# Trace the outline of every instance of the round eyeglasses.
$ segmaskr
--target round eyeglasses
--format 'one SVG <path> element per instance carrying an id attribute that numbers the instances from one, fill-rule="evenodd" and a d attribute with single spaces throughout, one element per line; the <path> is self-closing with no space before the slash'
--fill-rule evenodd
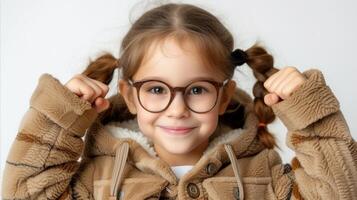
<path id="1" fill-rule="evenodd" d="M 129 84 L 136 88 L 139 102 L 142 107 L 149 112 L 156 113 L 161 112 L 165 110 L 169 107 L 175 96 L 177 92 L 182 92 L 184 98 L 184 102 L 187 107 L 192 111 L 196 113 L 205 113 L 211 111 L 216 105 L 219 94 L 220 88 L 225 85 L 230 80 L 228 79 L 223 82 L 217 82 L 213 80 L 197 80 L 190 83 L 184 87 L 173 87 L 163 81 L 159 80 L 152 80 L 134 81 L 129 78 Z"/>

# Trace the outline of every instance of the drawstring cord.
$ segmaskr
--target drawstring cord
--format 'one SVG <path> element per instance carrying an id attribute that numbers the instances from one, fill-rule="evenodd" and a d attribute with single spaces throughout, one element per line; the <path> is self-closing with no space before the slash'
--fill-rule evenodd
<path id="1" fill-rule="evenodd" d="M 231 145 L 227 144 L 224 145 L 224 146 L 229 158 L 231 162 L 234 173 L 239 190 L 239 199 L 242 200 L 244 199 L 244 193 L 242 181 L 239 172 L 239 168 L 238 164 L 237 159 Z"/>
<path id="2" fill-rule="evenodd" d="M 129 152 L 129 144 L 125 142 L 119 146 L 116 151 L 114 166 L 112 174 L 112 179 L 110 191 L 111 197 L 115 197 L 115 199 L 117 199 L 118 191 L 121 184 L 123 180 L 123 174 L 125 166 Z M 225 144 L 224 146 L 228 156 L 231 162 L 236 181 L 240 192 L 239 193 L 239 198 L 242 200 L 244 199 L 244 193 L 242 181 L 239 172 L 239 168 L 236 156 L 235 155 L 231 145 Z"/>
<path id="3" fill-rule="evenodd" d="M 116 198 L 117 200 L 118 191 L 120 186 L 123 179 L 123 174 L 129 151 L 129 144 L 125 142 L 119 146 L 116 150 L 116 154 L 115 159 L 114 166 L 112 174 L 112 179 L 110 191 L 111 196 Z"/>

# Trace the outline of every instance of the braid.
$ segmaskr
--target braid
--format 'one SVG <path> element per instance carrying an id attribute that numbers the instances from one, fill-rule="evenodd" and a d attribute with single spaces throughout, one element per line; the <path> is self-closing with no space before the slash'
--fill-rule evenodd
<path id="1" fill-rule="evenodd" d="M 266 80 L 273 74 L 279 70 L 273 67 L 273 58 L 264 48 L 259 46 L 256 44 L 246 50 L 248 56 L 247 61 L 248 66 L 253 70 L 254 75 L 257 80 L 253 87 L 254 103 L 254 110 L 259 120 L 260 124 L 258 127 L 258 136 L 261 142 L 268 148 L 274 148 L 274 146 L 277 146 L 274 136 L 269 132 L 266 125 L 273 122 L 275 119 L 275 115 L 271 107 L 264 103 L 264 97 L 268 92 L 263 85 Z"/>

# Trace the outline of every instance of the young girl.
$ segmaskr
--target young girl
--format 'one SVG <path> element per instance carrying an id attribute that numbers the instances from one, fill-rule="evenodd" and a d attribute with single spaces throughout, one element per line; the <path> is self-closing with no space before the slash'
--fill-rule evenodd
<path id="1" fill-rule="evenodd" d="M 224 199 L 357 199 L 357 147 L 339 108 L 339 102 L 325 82 L 322 73 L 315 68 L 302 73 L 293 67 L 286 67 L 279 70 L 273 67 L 273 57 L 257 44 L 245 51 L 233 48 L 234 41 L 231 34 L 215 16 L 195 6 L 186 4 L 166 4 L 148 11 L 135 22 L 123 40 L 121 47 L 122 54 L 118 60 L 108 53 L 91 62 L 83 73 L 76 75 L 63 85 L 54 77 L 49 74 L 42 75 L 30 101 L 30 107 L 24 116 L 6 163 L 2 192 L 2 199 Z M 267 125 L 274 121 L 276 114 L 288 128 L 287 145 L 297 153 L 291 164 L 283 164 L 279 155 L 274 149 L 275 144 L 274 137 L 268 132 Z M 245 63 L 249 64 L 257 80 L 253 88 L 254 100 L 232 80 L 235 68 Z M 115 68 L 122 70 L 118 85 L 120 93 L 105 99 Z"/>

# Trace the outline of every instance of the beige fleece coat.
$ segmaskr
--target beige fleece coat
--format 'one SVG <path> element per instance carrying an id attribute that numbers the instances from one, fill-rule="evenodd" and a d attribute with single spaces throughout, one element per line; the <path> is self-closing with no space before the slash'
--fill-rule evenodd
<path id="1" fill-rule="evenodd" d="M 289 164 L 284 164 L 276 151 L 264 148 L 257 138 L 256 133 L 258 121 L 252 110 L 252 100 L 248 94 L 237 88 L 239 101 L 245 108 L 245 115 L 243 127 L 234 129 L 227 126 L 220 126 L 211 137 L 209 146 L 202 157 L 190 171 L 178 180 L 171 169 L 164 161 L 157 157 L 150 141 L 139 130 L 135 119 L 125 119 L 123 111 L 117 109 L 116 95 L 110 98 L 111 106 L 108 112 L 117 112 L 118 118 L 104 122 L 102 117 L 98 115 L 89 103 L 79 98 L 65 87 L 55 78 L 49 74 L 43 74 L 39 79 L 38 85 L 30 99 L 30 107 L 23 117 L 15 140 L 8 155 L 3 176 L 2 199 L 9 199 L 149 199 L 243 199 L 357 199 L 357 145 L 350 133 L 345 120 L 339 108 L 339 102 L 326 84 L 321 72 L 314 68 L 303 73 L 308 80 L 288 98 L 272 106 L 274 112 L 288 129 L 286 145 L 296 152 L 292 171 Z"/>

